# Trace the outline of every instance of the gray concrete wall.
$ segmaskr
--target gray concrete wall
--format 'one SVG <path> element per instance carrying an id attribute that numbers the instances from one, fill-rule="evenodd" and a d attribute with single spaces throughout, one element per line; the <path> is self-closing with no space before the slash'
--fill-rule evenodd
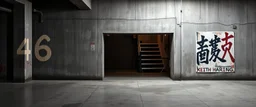
<path id="1" fill-rule="evenodd" d="M 63 1 L 63 3 L 58 5 L 43 2 L 33 3 L 34 7 L 44 12 L 44 23 L 35 22 L 33 41 L 34 44 L 41 35 L 46 34 L 51 38 L 51 42 L 44 42 L 52 49 L 52 57 L 47 62 L 40 62 L 33 56 L 33 77 L 37 79 L 102 79 L 104 76 L 104 58 L 103 33 L 174 33 L 172 48 L 171 68 L 171 78 L 176 79 L 251 79 L 255 78 L 254 65 L 254 61 L 255 43 L 252 42 L 255 40 L 255 22 L 255 7 L 255 1 L 251 0 L 246 1 L 230 0 L 220 1 L 222 0 L 183 0 L 183 2 L 180 0 L 92 0 L 92 10 L 78 10 L 70 3 Z M 195 32 L 198 31 L 212 31 L 234 31 L 236 36 L 235 43 L 236 73 L 196 74 Z M 238 29 L 233 30 L 231 26 L 225 26 L 222 24 L 211 24 L 213 22 L 223 23 L 228 25 L 237 23 Z M 96 43 L 96 51 L 90 50 L 90 43 Z M 184 10 L 181 15 L 180 10 Z M 177 26 L 181 23 L 181 27 Z"/>
<path id="2" fill-rule="evenodd" d="M 52 50 L 52 55 L 51 59 L 45 62 L 40 62 L 34 57 L 33 74 L 34 79 L 102 79 L 104 75 L 103 61 L 104 57 L 103 50 L 104 50 L 103 41 L 103 33 L 162 33 L 164 32 L 169 33 L 175 31 L 175 19 L 173 14 L 167 14 L 166 9 L 173 10 L 172 4 L 168 1 L 163 0 L 155 2 L 149 1 L 120 0 L 119 0 L 92 0 L 92 10 L 88 11 L 76 10 L 71 3 L 62 3 L 62 6 L 56 7 L 55 5 L 46 3 L 45 8 L 38 6 L 38 9 L 43 11 L 44 15 L 44 23 L 35 23 L 35 35 L 33 35 L 33 42 L 35 43 L 38 38 L 43 34 L 47 34 L 52 40 L 47 44 Z M 90 50 L 90 43 L 96 43 L 96 51 Z"/>
<path id="3" fill-rule="evenodd" d="M 32 78 L 32 54 L 35 54 L 33 53 L 34 49 L 32 47 L 32 3 L 27 1 L 24 2 L 25 6 L 25 38 L 28 38 L 29 40 L 29 49 L 31 50 L 31 54 L 29 56 L 29 60 L 27 61 L 25 61 L 25 80 L 33 79 Z"/>
<path id="4" fill-rule="evenodd" d="M 256 18 L 255 19 L 256 11 L 256 6 L 255 8 L 256 2 L 253 0 L 242 0 L 244 1 L 236 0 L 222 0 L 218 1 L 214 0 L 183 0 L 183 6 L 182 4 L 183 12 L 183 24 L 182 29 L 183 35 L 182 33 L 181 37 L 183 41 L 181 49 L 182 49 L 182 66 L 181 68 L 182 74 L 181 78 L 184 79 L 256 79 L 254 68 L 255 68 L 254 63 L 255 55 L 254 57 L 255 51 L 255 34 L 256 30 L 255 26 Z M 235 59 L 235 73 L 220 73 L 202 74 L 196 73 L 196 57 L 195 59 L 196 53 L 196 37 L 194 33 L 198 31 L 235 31 L 235 53 L 234 51 Z M 238 28 L 233 30 L 231 24 L 235 24 Z"/>
<path id="5" fill-rule="evenodd" d="M 14 23 L 13 30 L 13 73 L 14 71 L 13 76 L 14 82 L 22 82 L 33 79 L 32 78 L 32 56 L 33 52 L 32 45 L 32 3 L 26 0 L 15 0 L 15 2 L 13 5 L 13 25 Z M 32 53 L 27 56 L 25 53 L 25 51 L 20 54 L 17 53 L 18 48 L 21 46 L 25 38 L 29 40 L 29 44 L 28 44 L 30 52 Z M 25 47 L 27 46 L 27 42 L 25 45 Z M 28 48 L 26 48 L 22 48 L 24 50 Z M 28 60 L 27 59 L 28 56 L 29 57 Z"/>

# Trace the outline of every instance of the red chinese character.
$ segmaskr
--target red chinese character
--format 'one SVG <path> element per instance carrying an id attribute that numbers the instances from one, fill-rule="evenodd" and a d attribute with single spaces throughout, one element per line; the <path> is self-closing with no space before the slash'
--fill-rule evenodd
<path id="1" fill-rule="evenodd" d="M 233 42 L 230 42 L 227 40 L 235 37 L 233 35 L 229 35 L 226 31 L 225 33 L 225 38 L 222 38 L 222 41 L 225 41 L 225 44 L 221 46 L 223 51 L 224 51 L 224 54 L 222 58 L 223 60 L 225 57 L 227 52 L 228 52 L 232 62 L 235 62 L 235 60 L 231 52 L 230 51 L 231 48 L 233 44 L 231 43 Z"/>

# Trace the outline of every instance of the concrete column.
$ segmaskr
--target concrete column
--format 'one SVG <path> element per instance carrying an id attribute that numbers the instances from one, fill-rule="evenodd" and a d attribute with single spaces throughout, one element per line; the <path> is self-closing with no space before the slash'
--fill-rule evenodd
<path id="1" fill-rule="evenodd" d="M 33 54 L 32 47 L 32 3 L 26 0 L 16 0 L 16 1 L 13 5 L 13 78 L 14 82 L 24 82 L 28 80 L 32 79 L 32 52 Z M 20 46 L 20 45 L 24 45 L 24 48 L 21 49 L 24 50 L 30 50 L 30 54 L 27 56 L 24 51 L 23 52 L 18 54 L 18 52 L 17 51 Z M 29 41 L 27 45 L 27 43 L 23 43 L 24 40 Z M 28 44 L 28 48 L 26 47 Z"/>

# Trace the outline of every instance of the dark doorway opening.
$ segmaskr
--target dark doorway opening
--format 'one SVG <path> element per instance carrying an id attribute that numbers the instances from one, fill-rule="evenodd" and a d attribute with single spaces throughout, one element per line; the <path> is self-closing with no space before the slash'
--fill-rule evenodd
<path id="1" fill-rule="evenodd" d="M 170 46 L 172 39 L 172 34 L 104 34 L 104 73 L 106 77 L 111 76 L 166 76 L 170 77 L 170 50 L 171 46 Z"/>
<path id="2" fill-rule="evenodd" d="M 0 81 L 3 82 L 12 82 L 13 78 L 13 62 L 12 58 L 13 52 L 13 19 L 12 21 L 13 15 L 11 11 L 12 5 L 8 3 L 2 1 L 0 5 L 1 9 L 2 8 L 4 9 L 0 10 L 0 50 L 1 48 L 0 57 Z"/>
<path id="3" fill-rule="evenodd" d="M 133 38 L 133 36 L 129 34 L 106 34 L 104 38 L 105 48 L 104 53 L 105 51 L 105 71 L 106 75 L 110 75 L 128 73 L 137 72 L 137 65 L 136 60 L 137 62 L 137 49 L 136 44 L 137 42 L 135 38 Z"/>

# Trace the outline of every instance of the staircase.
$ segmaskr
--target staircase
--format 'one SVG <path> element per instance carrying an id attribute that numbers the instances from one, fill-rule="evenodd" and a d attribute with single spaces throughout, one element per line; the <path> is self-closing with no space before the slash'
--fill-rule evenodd
<path id="1" fill-rule="evenodd" d="M 139 57 L 140 61 L 140 71 L 143 72 L 162 72 L 164 68 L 164 66 L 163 62 L 161 58 L 160 49 L 159 51 L 158 43 L 139 43 L 140 47 L 139 45 L 140 55 L 139 53 L 140 59 Z"/>

